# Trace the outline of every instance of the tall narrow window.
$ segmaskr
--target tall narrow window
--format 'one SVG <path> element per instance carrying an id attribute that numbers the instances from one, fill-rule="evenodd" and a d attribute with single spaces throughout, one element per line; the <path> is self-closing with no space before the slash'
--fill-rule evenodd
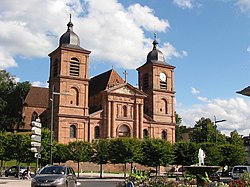
<path id="1" fill-rule="evenodd" d="M 123 108 L 123 117 L 127 117 L 128 115 L 127 106 L 124 105 Z"/>
<path id="2" fill-rule="evenodd" d="M 96 139 L 100 138 L 100 131 L 99 126 L 96 126 L 94 132 L 95 130 L 95 136 L 94 134 L 95 138 Z"/>
<path id="3" fill-rule="evenodd" d="M 144 139 L 148 138 L 148 131 L 149 130 L 145 129 L 143 131 L 143 137 Z"/>
<path id="4" fill-rule="evenodd" d="M 149 84 L 149 77 L 148 73 L 147 73 L 143 75 L 143 90 L 148 90 Z"/>
<path id="5" fill-rule="evenodd" d="M 53 64 L 53 69 L 52 67 L 53 71 L 53 77 L 56 77 L 58 74 L 58 59 L 56 59 Z"/>
<path id="6" fill-rule="evenodd" d="M 71 103 L 71 105 L 75 105 L 78 106 L 79 104 L 79 92 L 77 88 L 73 87 L 72 87 L 70 91 L 71 95 L 70 105 Z"/>
<path id="7" fill-rule="evenodd" d="M 163 130 L 162 133 L 162 139 L 165 140 L 167 139 L 167 134 L 165 130 Z"/>
<path id="8" fill-rule="evenodd" d="M 76 126 L 75 125 L 71 125 L 70 128 L 70 138 L 76 138 Z"/>
<path id="9" fill-rule="evenodd" d="M 80 68 L 80 63 L 78 59 L 74 58 L 73 57 L 70 61 L 70 76 L 77 76 L 78 78 L 79 74 Z"/>

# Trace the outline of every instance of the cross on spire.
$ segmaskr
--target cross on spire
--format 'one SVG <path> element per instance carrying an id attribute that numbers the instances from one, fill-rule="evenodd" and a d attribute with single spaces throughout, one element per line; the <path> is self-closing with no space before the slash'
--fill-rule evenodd
<path id="1" fill-rule="evenodd" d="M 127 78 L 128 72 L 125 70 L 123 73 L 125 78 L 125 82 L 127 82 Z"/>

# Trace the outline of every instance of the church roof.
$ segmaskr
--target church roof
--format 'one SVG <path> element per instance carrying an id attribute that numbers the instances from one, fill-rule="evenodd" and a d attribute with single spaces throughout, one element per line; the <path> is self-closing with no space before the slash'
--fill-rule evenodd
<path id="1" fill-rule="evenodd" d="M 145 63 L 150 63 L 154 62 L 152 63 L 166 64 L 165 59 L 163 54 L 157 47 L 158 43 L 156 37 L 156 33 L 154 39 L 154 40 L 152 44 L 153 44 L 153 48 L 152 51 L 149 52 L 147 56 L 147 62 Z"/>
<path id="2" fill-rule="evenodd" d="M 32 86 L 29 91 L 25 99 L 24 104 L 25 105 L 29 107 L 45 108 L 49 107 L 48 106 L 49 88 L 39 87 L 34 87 Z"/>
<path id="3" fill-rule="evenodd" d="M 92 96 L 99 93 L 100 92 L 107 89 L 108 88 L 113 87 L 119 84 L 123 84 L 125 82 L 114 69 L 112 69 L 108 71 L 94 77 L 90 79 L 89 86 L 89 96 Z"/>
<path id="4" fill-rule="evenodd" d="M 66 32 L 61 36 L 59 42 L 59 46 L 63 45 L 67 45 L 69 44 L 77 46 L 80 46 L 80 39 L 77 34 L 73 32 L 73 23 L 71 21 L 71 14 L 70 16 L 70 20 L 68 24 L 67 23 L 68 28 Z"/>

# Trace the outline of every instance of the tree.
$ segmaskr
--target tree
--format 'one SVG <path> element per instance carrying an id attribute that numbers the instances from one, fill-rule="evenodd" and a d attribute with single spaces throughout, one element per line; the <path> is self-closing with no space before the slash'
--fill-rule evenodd
<path id="1" fill-rule="evenodd" d="M 0 70 L 0 130 L 4 130 L 4 131 L 12 129 L 14 127 L 18 128 L 23 125 L 22 124 L 22 107 L 24 99 L 26 96 L 29 90 L 31 85 L 29 82 L 25 82 L 21 83 L 15 81 L 15 77 L 11 75 L 7 72 L 4 70 Z"/>
<path id="2" fill-rule="evenodd" d="M 227 142 L 230 144 L 235 145 L 244 146 L 244 142 L 241 135 L 238 134 L 237 130 L 235 130 L 230 133 L 230 137 L 227 137 Z"/>
<path id="3" fill-rule="evenodd" d="M 205 159 L 205 165 L 216 166 L 220 165 L 221 162 L 223 158 L 218 148 L 218 144 L 210 142 L 204 142 L 206 143 L 202 143 L 197 146 L 204 150 L 206 156 Z"/>
<path id="4" fill-rule="evenodd" d="M 68 148 L 70 153 L 70 158 L 74 161 L 78 163 L 78 178 L 79 176 L 79 170 L 80 162 L 84 162 L 91 161 L 91 158 L 93 154 L 93 150 L 90 143 L 88 142 L 78 141 L 74 141 L 76 142 L 71 142 L 68 144 Z"/>
<path id="5" fill-rule="evenodd" d="M 108 163 L 109 159 L 109 151 L 110 153 L 109 147 L 110 143 L 109 139 L 98 139 L 93 143 L 93 147 L 94 153 L 92 159 L 91 157 L 91 161 L 95 163 L 100 164 L 100 178 L 102 178 L 103 164 L 104 164 Z"/>
<path id="6" fill-rule="evenodd" d="M 50 140 L 50 130 L 46 128 L 42 128 L 41 139 L 41 147 L 42 145 L 41 150 L 42 148 L 41 153 L 41 157 L 40 161 L 42 165 L 45 165 L 49 163 L 50 159 L 50 147 L 51 149 Z M 55 152 L 54 146 L 52 144 L 53 148 L 52 146 L 52 152 Z"/>
<path id="7" fill-rule="evenodd" d="M 224 145 L 219 145 L 219 151 L 223 158 L 222 159 L 220 163 L 220 165 L 224 167 L 225 166 L 232 166 L 236 165 L 245 164 L 246 162 L 246 155 L 247 157 L 245 150 L 243 146 L 234 145 L 228 144 L 222 144 Z"/>
<path id="8" fill-rule="evenodd" d="M 186 166 L 191 165 L 197 163 L 197 157 L 198 147 L 196 143 L 195 142 L 183 141 L 181 142 L 176 142 L 174 145 L 174 163 L 178 165 L 181 165 Z"/>
<path id="9" fill-rule="evenodd" d="M 110 142 L 110 161 L 115 164 L 120 163 L 124 164 L 124 177 L 126 177 L 126 173 L 127 167 L 126 163 L 133 163 L 136 159 L 138 156 L 138 150 L 139 146 L 137 145 L 140 145 L 138 140 L 129 138 L 118 138 L 116 139 L 112 139 Z"/>
<path id="10" fill-rule="evenodd" d="M 66 162 L 69 158 L 69 153 L 70 155 L 68 147 L 66 144 L 56 143 L 55 142 L 54 148 L 55 152 L 54 150 L 53 157 L 53 162 L 60 163 L 58 164 Z"/>
<path id="11" fill-rule="evenodd" d="M 198 121 L 197 121 L 194 127 L 194 130 L 189 133 L 190 139 L 192 142 L 201 143 L 206 142 L 210 142 L 225 143 L 226 141 L 226 137 L 220 133 L 221 132 L 217 130 L 215 125 L 214 124 L 209 118 L 202 118 Z"/>
<path id="12" fill-rule="evenodd" d="M 164 140 L 158 139 L 146 139 L 142 141 L 141 145 L 142 157 L 139 161 L 140 164 L 156 168 L 156 175 L 158 172 L 158 166 L 165 166 L 173 162 L 174 158 L 173 155 L 174 151 L 173 150 L 173 146 L 168 142 Z"/>

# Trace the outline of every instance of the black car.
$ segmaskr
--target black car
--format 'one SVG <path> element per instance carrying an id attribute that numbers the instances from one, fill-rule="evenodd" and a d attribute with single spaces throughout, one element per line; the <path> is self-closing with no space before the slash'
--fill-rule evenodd
<path id="1" fill-rule="evenodd" d="M 6 177 L 10 176 L 14 176 L 17 177 L 18 167 L 19 166 L 13 166 L 11 167 L 6 170 L 5 171 L 5 175 Z M 24 168 L 26 167 L 20 166 L 19 167 L 19 173 L 20 175 L 23 174 L 26 169 Z"/>

